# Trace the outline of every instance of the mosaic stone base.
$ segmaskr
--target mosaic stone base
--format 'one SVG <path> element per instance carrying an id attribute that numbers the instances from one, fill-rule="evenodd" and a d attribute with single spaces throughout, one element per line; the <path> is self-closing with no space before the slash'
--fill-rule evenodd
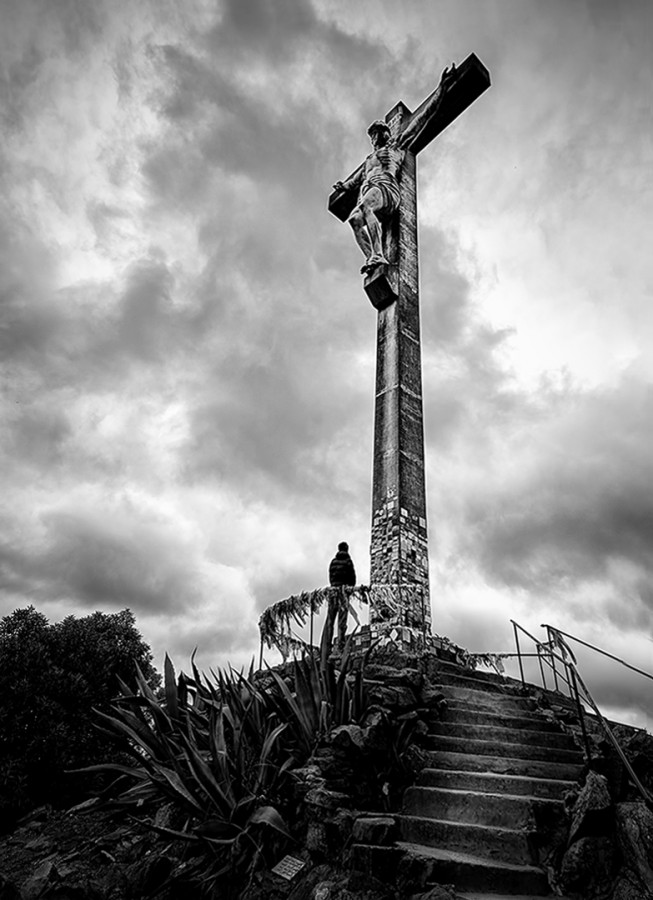
<path id="1" fill-rule="evenodd" d="M 374 512 L 372 525 L 370 581 L 373 593 L 370 605 L 370 623 L 393 621 L 400 626 L 406 626 L 430 633 L 431 619 L 426 520 L 400 507 L 396 498 L 390 496 L 381 508 Z"/>

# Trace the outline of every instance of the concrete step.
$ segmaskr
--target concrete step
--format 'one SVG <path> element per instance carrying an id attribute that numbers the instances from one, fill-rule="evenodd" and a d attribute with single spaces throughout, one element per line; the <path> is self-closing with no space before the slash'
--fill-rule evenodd
<path id="1" fill-rule="evenodd" d="M 442 672 L 454 674 L 461 674 L 469 677 L 490 680 L 501 683 L 510 682 L 521 685 L 521 680 L 506 674 L 499 674 L 495 670 L 488 668 L 482 668 L 470 669 L 459 664 L 441 660 L 433 672 L 429 673 L 429 677 L 432 680 L 434 674 L 436 675 Z"/>
<path id="2" fill-rule="evenodd" d="M 539 713 L 531 713 L 525 712 L 521 715 L 507 715 L 503 713 L 488 711 L 486 707 L 476 708 L 463 704 L 449 702 L 445 711 L 439 721 L 448 722 L 494 725 L 502 727 L 553 732 L 560 733 L 560 727 L 557 722 L 551 721 Z"/>
<path id="3" fill-rule="evenodd" d="M 548 759 L 538 760 L 505 755 L 495 756 L 447 750 L 438 750 L 426 751 L 426 767 L 438 769 L 452 769 L 462 771 L 481 772 L 549 779 L 558 779 L 575 782 L 580 776 L 583 767 L 582 763 L 569 763 L 555 762 Z"/>
<path id="4" fill-rule="evenodd" d="M 448 702 L 453 703 L 466 702 L 466 704 L 481 711 L 502 712 L 509 714 L 521 714 L 525 711 L 534 711 L 538 709 L 537 705 L 532 698 L 515 693 L 507 692 L 487 692 L 480 690 L 476 687 L 472 687 L 450 684 L 434 684 L 433 688 L 441 692 Z"/>
<path id="5" fill-rule="evenodd" d="M 434 848 L 446 847 L 450 851 L 472 853 L 482 847 L 484 858 L 509 864 L 532 865 L 534 861 L 527 832 L 507 828 L 457 822 L 411 815 L 399 814 L 397 818 L 402 841 Z"/>
<path id="6" fill-rule="evenodd" d="M 564 806 L 560 800 L 538 798 L 526 795 L 495 794 L 456 789 L 425 786 L 412 786 L 405 791 L 403 802 L 403 814 L 452 822 L 494 827 L 535 831 L 537 821 L 550 821 L 564 817 Z"/>
<path id="7" fill-rule="evenodd" d="M 435 675 L 434 680 L 443 685 L 453 685 L 472 688 L 481 691 L 489 693 L 502 693 L 518 689 L 517 683 L 507 683 L 502 679 L 494 680 L 469 672 L 448 672 L 440 671 Z"/>
<path id="8" fill-rule="evenodd" d="M 431 724 L 429 730 L 429 734 L 465 739 L 500 741 L 558 749 L 576 750 L 576 744 L 571 736 L 559 731 L 551 731 L 505 727 L 489 724 L 479 724 L 470 722 L 448 721 L 438 721 Z"/>
<path id="9" fill-rule="evenodd" d="M 457 892 L 457 896 L 462 900 L 535 900 L 542 895 L 526 894 L 514 894 L 478 892 Z M 570 898 L 556 895 L 556 900 L 570 900 Z"/>
<path id="10" fill-rule="evenodd" d="M 418 778 L 416 786 L 434 787 L 474 791 L 481 793 L 503 793 L 511 795 L 527 795 L 549 799 L 561 800 L 566 792 L 576 786 L 576 781 L 547 778 L 528 777 L 521 775 L 504 775 L 492 773 L 428 768 L 422 770 Z"/>
<path id="11" fill-rule="evenodd" d="M 500 891 L 539 897 L 551 894 L 545 872 L 535 866 L 508 864 L 466 853 L 439 848 L 429 848 L 402 841 L 398 847 L 405 853 L 399 867 L 410 874 L 416 884 L 454 884 L 457 890 L 482 890 L 487 892 Z"/>
<path id="12" fill-rule="evenodd" d="M 554 747 L 528 744 L 498 740 L 457 737 L 429 734 L 426 739 L 425 745 L 427 749 L 463 753 L 474 755 L 507 756 L 535 760 L 545 760 L 552 762 L 582 764 L 583 758 L 581 751 L 574 749 L 562 749 Z"/>

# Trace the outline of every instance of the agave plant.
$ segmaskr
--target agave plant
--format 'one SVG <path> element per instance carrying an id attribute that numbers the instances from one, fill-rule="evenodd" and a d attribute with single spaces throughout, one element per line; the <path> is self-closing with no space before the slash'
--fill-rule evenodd
<path id="1" fill-rule="evenodd" d="M 309 648 L 305 648 L 300 658 L 293 662 L 294 690 L 271 668 L 274 689 L 267 692 L 271 707 L 276 711 L 279 720 L 287 723 L 288 731 L 285 737 L 298 756 L 307 759 L 321 738 L 338 725 L 360 723 L 369 705 L 368 694 L 364 681 L 364 670 L 369 651 L 358 668 L 354 667 L 352 653 L 352 635 L 346 640 L 337 668 L 334 658 L 329 654 L 330 644 L 330 631 L 326 626 L 322 633 L 319 657 Z"/>
<path id="2" fill-rule="evenodd" d="M 288 770 L 294 761 L 280 740 L 287 726 L 270 711 L 268 702 L 254 685 L 252 668 L 248 676 L 231 670 L 214 675 L 215 685 L 199 674 L 192 659 L 193 679 L 182 673 L 176 680 L 173 665 L 166 655 L 164 697 L 159 701 L 138 670 L 136 691 L 121 683 L 122 693 L 111 714 L 98 713 L 104 731 L 120 739 L 136 761 L 135 768 L 112 764 L 89 767 L 85 771 L 114 771 L 130 782 L 118 799 L 119 804 L 137 810 L 149 801 L 169 800 L 184 814 L 185 824 L 178 829 L 156 829 L 209 850 L 214 858 L 210 881 L 216 882 L 229 873 L 253 872 L 274 835 L 287 841 L 292 839 L 280 811 L 288 791 Z"/>

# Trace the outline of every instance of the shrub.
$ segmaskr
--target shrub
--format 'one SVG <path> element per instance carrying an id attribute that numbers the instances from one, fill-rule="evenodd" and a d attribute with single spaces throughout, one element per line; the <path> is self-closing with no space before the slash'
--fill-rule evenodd
<path id="1" fill-rule="evenodd" d="M 149 685 L 156 687 L 160 680 L 151 663 L 152 655 L 135 627 L 135 618 L 129 610 L 110 615 L 97 612 L 84 618 L 69 617 L 53 625 L 31 606 L 0 619 L 0 803 L 0 818 L 9 826 L 16 817 L 35 806 L 47 803 L 63 806 L 80 799 L 91 786 L 90 780 L 63 777 L 64 770 L 97 762 L 115 753 L 114 746 L 93 725 L 92 708 L 109 710 L 111 700 L 118 694 L 119 679 L 134 684 L 134 660 L 138 661 Z"/>

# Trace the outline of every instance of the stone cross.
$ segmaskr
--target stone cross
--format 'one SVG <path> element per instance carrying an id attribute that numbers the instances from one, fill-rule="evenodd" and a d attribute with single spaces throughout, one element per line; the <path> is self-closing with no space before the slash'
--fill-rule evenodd
<path id="1" fill-rule="evenodd" d="M 372 628 L 382 623 L 396 627 L 400 643 L 411 645 L 417 637 L 430 634 L 431 620 L 426 513 L 417 234 L 416 156 L 490 85 L 489 72 L 473 53 L 459 67 L 444 71 L 440 84 L 412 114 L 402 101 L 391 109 L 383 122 L 374 122 L 369 131 L 374 151 L 344 182 L 336 182 L 327 208 L 342 221 L 349 221 L 366 260 L 363 268 L 364 288 L 373 306 L 378 309 L 370 583 L 372 590 L 370 621 Z"/>

